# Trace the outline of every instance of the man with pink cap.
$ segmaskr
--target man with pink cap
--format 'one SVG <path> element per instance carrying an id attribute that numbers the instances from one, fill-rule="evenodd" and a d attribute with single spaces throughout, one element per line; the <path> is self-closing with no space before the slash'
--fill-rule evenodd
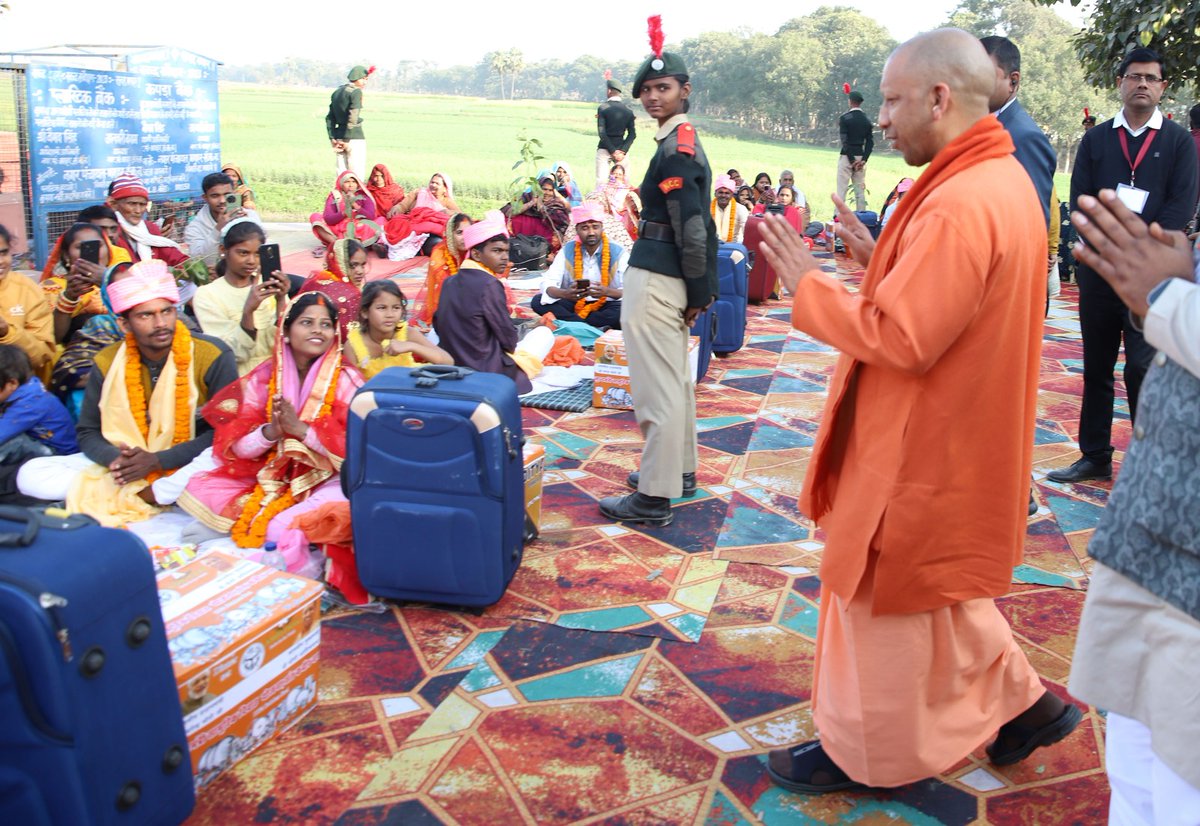
<path id="1" fill-rule="evenodd" d="M 600 203 L 589 201 L 572 209 L 571 214 L 578 238 L 566 243 L 556 256 L 544 276 L 542 292 L 531 299 L 531 308 L 538 314 L 551 313 L 559 320 L 582 322 L 601 329 L 620 328 L 622 281 L 628 258 L 628 250 L 608 239 L 604 231 L 604 211 Z"/>
<path id="2" fill-rule="evenodd" d="M 717 237 L 720 243 L 743 243 L 744 228 L 750 213 L 745 206 L 736 202 L 735 195 L 737 184 L 729 174 L 719 175 L 714 184 L 714 197 L 710 204 L 710 211 L 717 229 Z"/>
<path id="3" fill-rule="evenodd" d="M 69 511 L 88 514 L 109 527 L 147 518 L 177 498 L 192 473 L 212 467 L 210 450 L 214 433 L 198 412 L 211 395 L 238 377 L 233 354 L 220 340 L 191 332 L 176 318 L 180 292 L 166 264 L 158 260 L 138 263 L 102 289 L 125 334 L 125 339 L 100 351 L 89 374 L 77 429 L 81 454 L 40 458 L 24 464 L 18 476 L 18 488 L 27 496 L 50 501 L 65 500 Z"/>
<path id="4" fill-rule="evenodd" d="M 462 246 L 468 253 L 457 273 L 444 282 L 434 318 L 434 327 L 440 347 L 450 354 L 455 363 L 479 371 L 507 375 L 516 383 L 518 393 L 528 393 L 533 388 L 530 378 L 542 370 L 542 360 L 553 344 L 553 335 L 546 327 L 539 327 L 521 340 L 509 314 L 504 288 L 499 279 L 508 265 L 509 236 L 504 215 L 495 209 L 463 231 Z"/>

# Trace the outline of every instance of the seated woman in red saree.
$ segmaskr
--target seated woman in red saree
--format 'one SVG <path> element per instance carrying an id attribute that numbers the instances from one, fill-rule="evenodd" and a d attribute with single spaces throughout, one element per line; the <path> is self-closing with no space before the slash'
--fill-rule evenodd
<path id="1" fill-rule="evenodd" d="M 405 192 L 402 186 L 395 182 L 388 168 L 383 164 L 376 164 L 373 168 L 369 177 L 367 188 L 375 202 L 380 221 L 399 213 L 399 206 L 405 197 Z"/>
<path id="2" fill-rule="evenodd" d="M 287 563 L 288 570 L 319 577 L 320 564 L 310 557 L 308 536 L 292 526 L 297 517 L 330 502 L 345 501 L 338 476 L 345 453 L 347 407 L 363 379 L 357 369 L 344 363 L 334 304 L 320 292 L 301 293 L 288 307 L 279 326 L 273 356 L 211 399 L 201 412 L 215 430 L 213 455 L 218 467 L 192 477 L 177 504 L 208 528 L 230 535 L 241 548 L 258 549 L 273 541 Z"/>
<path id="3" fill-rule="evenodd" d="M 563 235 L 570 225 L 570 209 L 567 199 L 557 192 L 557 182 L 552 172 L 545 171 L 539 174 L 539 189 L 536 194 L 531 190 L 525 192 L 516 206 L 510 203 L 501 208 L 508 219 L 512 235 L 541 236 L 547 240 L 552 255 L 563 245 Z"/>
<path id="4" fill-rule="evenodd" d="M 382 231 L 376 222 L 377 214 L 375 202 L 356 175 L 350 171 L 343 171 L 337 177 L 335 187 L 327 197 L 323 213 L 315 213 L 310 216 L 313 232 L 326 248 L 335 241 L 348 235 L 357 239 L 366 248 L 378 241 Z M 324 255 L 324 249 L 320 248 L 313 253 L 318 257 Z"/>
<path id="5" fill-rule="evenodd" d="M 339 239 L 330 246 L 326 255 L 326 269 L 310 276 L 301 286 L 300 292 L 320 291 L 333 300 L 338 312 L 338 321 L 342 340 L 346 340 L 350 327 L 357 324 L 362 291 L 369 269 L 369 260 L 365 248 L 354 239 Z"/>

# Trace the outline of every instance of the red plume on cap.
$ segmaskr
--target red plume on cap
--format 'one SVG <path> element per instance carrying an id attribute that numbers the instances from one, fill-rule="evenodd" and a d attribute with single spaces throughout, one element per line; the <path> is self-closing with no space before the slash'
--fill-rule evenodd
<path id="1" fill-rule="evenodd" d="M 1168 120 L 1173 120 L 1173 114 L 1171 113 L 1167 113 L 1166 116 Z"/>
<path id="2" fill-rule="evenodd" d="M 842 88 L 844 94 L 848 95 L 852 92 L 851 86 L 848 82 L 844 82 Z"/>
<path id="3" fill-rule="evenodd" d="M 1090 117 L 1089 109 L 1086 107 L 1084 107 L 1083 112 L 1085 119 L 1089 117 Z"/>
<path id="4" fill-rule="evenodd" d="M 369 75 L 373 74 L 376 70 L 377 67 L 373 65 L 370 65 L 367 70 L 367 74 Z"/>
<path id="5" fill-rule="evenodd" d="M 661 59 L 663 50 L 664 37 L 661 24 L 662 20 L 661 15 L 653 15 L 647 18 L 649 39 L 651 50 L 656 57 Z"/>
<path id="6" fill-rule="evenodd" d="M 606 81 L 612 79 L 612 72 L 609 68 L 604 71 L 604 78 Z"/>

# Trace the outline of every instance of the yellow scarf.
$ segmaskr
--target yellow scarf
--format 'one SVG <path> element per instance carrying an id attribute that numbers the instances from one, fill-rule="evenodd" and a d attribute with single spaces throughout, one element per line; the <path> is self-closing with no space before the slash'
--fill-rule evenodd
<path id="1" fill-rule="evenodd" d="M 147 404 L 149 423 L 147 435 L 143 435 L 133 415 L 125 379 L 129 356 L 127 344 L 121 343 L 103 382 L 99 405 L 102 412 L 102 436 L 113 445 L 123 444 L 153 452 L 165 450 L 175 443 L 177 370 L 173 354 L 168 357 Z M 125 485 L 118 485 L 107 467 L 93 464 L 79 474 L 71 487 L 66 501 L 68 512 L 89 514 L 106 526 L 117 527 L 127 522 L 145 520 L 160 510 L 148 504 L 137 495 L 151 483 L 145 479 Z M 193 381 L 188 381 L 187 415 L 190 438 L 195 437 L 195 412 L 199 394 Z M 190 364 L 194 364 L 194 347 L 189 338 Z M 175 335 L 180 336 L 180 324 Z"/>

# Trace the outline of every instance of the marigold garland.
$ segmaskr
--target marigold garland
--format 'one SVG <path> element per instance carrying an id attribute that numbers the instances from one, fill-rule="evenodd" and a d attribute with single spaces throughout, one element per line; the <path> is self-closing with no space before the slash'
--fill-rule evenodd
<path id="1" fill-rule="evenodd" d="M 600 268 L 601 274 L 601 285 L 607 287 L 610 280 L 610 248 L 606 234 L 602 233 L 600 243 L 602 251 Z M 601 308 L 607 300 L 607 296 L 601 296 L 597 300 L 589 302 L 586 297 L 578 300 L 575 305 L 576 314 L 585 319 L 593 312 Z M 574 253 L 573 269 L 575 281 L 581 280 L 583 276 L 583 242 L 577 238 Z"/>
<path id="2" fill-rule="evenodd" d="M 733 243 L 735 236 L 737 203 L 731 199 L 729 207 L 728 227 L 725 240 L 728 243 Z M 717 204 L 715 198 L 710 204 L 710 211 L 715 222 L 717 212 Z"/>
<path id="3" fill-rule="evenodd" d="M 296 500 L 290 488 L 275 498 L 263 508 L 262 503 L 267 494 L 260 481 L 247 500 L 231 531 L 231 536 L 239 547 L 250 548 L 262 548 L 269 524 L 275 516 L 295 504 Z M 341 363 L 338 359 L 335 366 L 317 415 L 318 420 L 331 415 L 341 371 Z M 271 422 L 274 398 L 277 392 L 277 369 L 273 369 L 269 382 L 266 409 L 266 424 Z M 285 437 L 283 433 L 267 457 L 265 464 L 270 464 L 278 455 Z"/>
<path id="4" fill-rule="evenodd" d="M 191 415 L 190 396 L 192 341 L 190 333 L 182 323 L 177 322 L 171 353 L 176 370 L 175 387 L 175 416 L 172 446 L 191 440 Z M 145 444 L 149 436 L 149 423 L 145 390 L 141 375 L 142 363 L 139 349 L 133 335 L 130 331 L 126 336 L 125 386 L 131 413 Z M 161 477 L 169 475 L 175 471 L 156 470 L 144 477 L 151 483 Z"/>

